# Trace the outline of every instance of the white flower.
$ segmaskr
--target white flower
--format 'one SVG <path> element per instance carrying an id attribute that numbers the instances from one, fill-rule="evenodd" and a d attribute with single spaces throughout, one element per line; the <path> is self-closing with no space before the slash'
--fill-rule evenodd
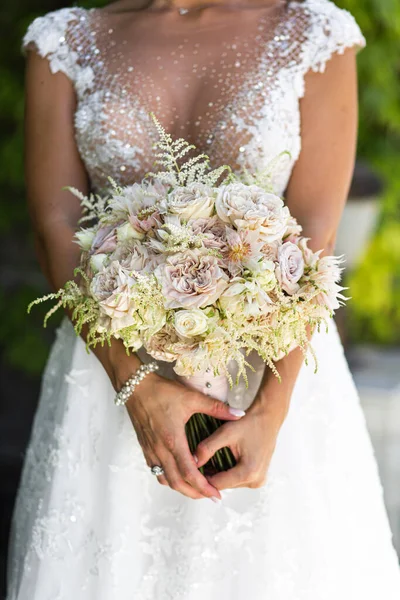
<path id="1" fill-rule="evenodd" d="M 199 183 L 192 183 L 185 187 L 177 187 L 168 195 L 167 202 L 167 209 L 170 213 L 179 215 L 184 220 L 203 218 L 211 216 L 214 210 L 215 196 L 215 192 L 212 187 Z"/>
<path id="2" fill-rule="evenodd" d="M 237 231 L 230 227 L 226 226 L 225 236 L 226 238 L 226 246 L 223 252 L 223 257 L 226 262 L 230 272 L 233 276 L 237 276 L 243 269 L 243 267 L 250 269 L 255 268 L 262 256 L 261 249 L 264 243 L 259 241 L 259 237 L 257 231 L 245 230 L 241 230 Z"/>
<path id="3" fill-rule="evenodd" d="M 292 236 L 296 237 L 300 235 L 302 231 L 302 227 L 298 223 L 296 219 L 292 216 L 291 215 L 288 221 L 286 230 L 284 235 L 285 239 Z"/>
<path id="4" fill-rule="evenodd" d="M 75 237 L 78 244 L 83 251 L 88 251 L 91 249 L 95 236 L 95 228 L 86 228 L 79 231 L 75 233 Z"/>
<path id="5" fill-rule="evenodd" d="M 278 255 L 279 265 L 276 270 L 277 277 L 280 282 L 282 289 L 291 295 L 295 294 L 300 288 L 298 282 L 304 274 L 304 261 L 302 252 L 299 247 L 291 242 L 285 242 L 279 249 Z"/>
<path id="6" fill-rule="evenodd" d="M 119 243 L 123 242 L 127 242 L 133 239 L 138 239 L 140 240 L 144 238 L 144 233 L 140 232 L 132 226 L 130 222 L 126 222 L 126 223 L 117 228 L 116 233 L 117 231 L 117 239 Z"/>
<path id="7" fill-rule="evenodd" d="M 109 206 L 114 216 L 118 217 L 127 218 L 131 215 L 136 215 L 143 210 L 153 206 L 160 201 L 165 194 L 165 192 L 162 187 L 143 182 L 142 184 L 134 183 L 133 185 L 124 187 L 118 195 L 114 193 L 109 203 Z"/>
<path id="8" fill-rule="evenodd" d="M 222 308 L 232 317 L 236 320 L 240 320 L 244 314 L 244 317 L 257 316 L 261 313 L 266 313 L 272 311 L 274 306 L 271 298 L 260 283 L 255 279 L 247 279 L 240 277 L 234 277 L 227 288 L 220 297 L 219 302 Z"/>
<path id="9" fill-rule="evenodd" d="M 317 268 L 312 277 L 315 284 L 321 291 L 313 300 L 315 307 L 315 316 L 326 316 L 326 313 L 332 314 L 334 310 L 338 309 L 345 298 L 341 293 L 345 288 L 339 285 L 342 269 L 340 265 L 342 261 L 341 257 L 329 256 L 325 256 L 318 261 Z"/>
<path id="10" fill-rule="evenodd" d="M 142 321 L 140 328 L 142 333 L 146 339 L 154 335 L 163 328 L 166 322 L 166 312 L 163 308 L 156 304 L 149 303 L 145 308 L 139 308 L 139 314 Z"/>
<path id="11" fill-rule="evenodd" d="M 270 193 L 255 185 L 246 186 L 240 183 L 233 183 L 219 187 L 215 205 L 218 216 L 227 223 L 231 223 L 238 229 L 245 229 L 258 230 L 260 239 L 265 242 L 272 242 L 282 238 L 285 232 L 290 215 L 288 208 L 284 206 L 282 199 L 275 195 Z"/>
<path id="12" fill-rule="evenodd" d="M 303 258 L 306 266 L 316 268 L 322 250 L 316 251 L 318 252 L 313 252 L 307 245 L 309 238 L 301 237 L 297 242 L 298 246 L 302 252 Z"/>
<path id="13" fill-rule="evenodd" d="M 265 260 L 261 260 L 256 263 L 251 270 L 252 278 L 263 290 L 268 292 L 273 290 L 277 284 L 277 280 L 275 274 L 275 265 L 273 261 Z"/>
<path id="14" fill-rule="evenodd" d="M 90 259 L 90 265 L 93 271 L 93 273 L 96 273 L 100 271 L 103 267 L 108 257 L 108 255 L 104 253 L 100 253 L 102 254 L 96 254 L 91 256 Z"/>
<path id="15" fill-rule="evenodd" d="M 208 319 L 202 310 L 194 308 L 194 309 L 176 311 L 174 316 L 175 318 L 174 322 L 175 328 L 178 334 L 183 337 L 194 337 L 202 334 L 206 332 L 208 327 Z"/>
<path id="16" fill-rule="evenodd" d="M 130 329 L 128 335 L 126 331 L 123 332 L 123 337 L 118 331 L 114 331 L 113 336 L 117 339 L 123 338 L 124 344 L 129 347 L 131 351 L 135 352 L 142 347 L 143 343 L 141 339 L 140 334 L 138 330 Z"/>

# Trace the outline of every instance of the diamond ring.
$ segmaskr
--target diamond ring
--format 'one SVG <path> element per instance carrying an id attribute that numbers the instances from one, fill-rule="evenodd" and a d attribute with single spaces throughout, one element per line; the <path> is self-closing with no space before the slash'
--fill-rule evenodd
<path id="1" fill-rule="evenodd" d="M 151 471 L 155 476 L 159 476 L 165 473 L 162 467 L 158 465 L 155 465 L 151 467 Z"/>

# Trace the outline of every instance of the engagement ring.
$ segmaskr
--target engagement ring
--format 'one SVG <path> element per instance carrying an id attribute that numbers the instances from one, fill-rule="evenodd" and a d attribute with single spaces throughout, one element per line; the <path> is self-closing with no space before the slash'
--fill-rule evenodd
<path id="1" fill-rule="evenodd" d="M 165 473 L 162 467 L 158 465 L 153 465 L 155 466 L 151 467 L 151 471 L 154 475 L 159 476 Z"/>

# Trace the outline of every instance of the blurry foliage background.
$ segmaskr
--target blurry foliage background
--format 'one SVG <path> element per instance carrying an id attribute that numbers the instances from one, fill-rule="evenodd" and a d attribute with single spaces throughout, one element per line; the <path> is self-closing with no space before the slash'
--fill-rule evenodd
<path id="1" fill-rule="evenodd" d="M 352 317 L 350 321 L 353 339 L 390 343 L 400 343 L 400 61 L 400 0 L 338 0 L 336 4 L 353 12 L 367 39 L 368 47 L 359 54 L 360 109 L 359 157 L 367 159 L 385 181 L 385 192 L 382 202 L 382 211 L 378 230 L 357 270 L 350 276 Z M 23 77 L 24 65 L 20 50 L 21 39 L 30 21 L 37 15 L 66 6 L 68 2 L 49 0 L 3 0 L 0 9 L 0 185 L 1 193 L 0 216 L 0 253 L 2 289 L 0 293 L 0 343 L 4 360 L 9 364 L 31 373 L 38 373 L 44 364 L 53 334 L 42 329 L 42 314 L 39 309 L 28 318 L 26 312 L 27 303 L 43 291 L 45 284 L 36 263 L 24 195 L 23 168 Z M 84 6 L 98 6 L 107 2 L 94 0 L 79 3 Z"/>

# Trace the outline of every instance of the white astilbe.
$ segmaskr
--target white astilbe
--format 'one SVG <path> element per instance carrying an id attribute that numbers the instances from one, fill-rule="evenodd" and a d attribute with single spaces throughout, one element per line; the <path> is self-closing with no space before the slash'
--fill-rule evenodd
<path id="1" fill-rule="evenodd" d="M 146 176 L 156 179 L 173 187 L 189 185 L 194 182 L 200 182 L 211 186 L 215 185 L 224 173 L 229 172 L 224 180 L 225 183 L 234 179 L 231 169 L 228 165 L 224 165 L 214 170 L 210 170 L 210 162 L 209 158 L 206 154 L 202 153 L 185 161 L 183 160 L 189 152 L 196 149 L 196 146 L 188 143 L 185 139 L 181 138 L 174 140 L 171 135 L 167 133 L 153 113 L 150 113 L 156 128 L 159 135 L 159 140 L 155 145 L 157 150 L 155 164 L 164 169 L 157 172 L 151 172 Z"/>
<path id="2" fill-rule="evenodd" d="M 63 188 L 68 191 L 81 201 L 82 215 L 77 223 L 81 225 L 88 222 L 97 221 L 105 215 L 107 211 L 110 198 L 109 196 L 103 196 L 96 194 L 85 195 L 74 187 Z"/>

